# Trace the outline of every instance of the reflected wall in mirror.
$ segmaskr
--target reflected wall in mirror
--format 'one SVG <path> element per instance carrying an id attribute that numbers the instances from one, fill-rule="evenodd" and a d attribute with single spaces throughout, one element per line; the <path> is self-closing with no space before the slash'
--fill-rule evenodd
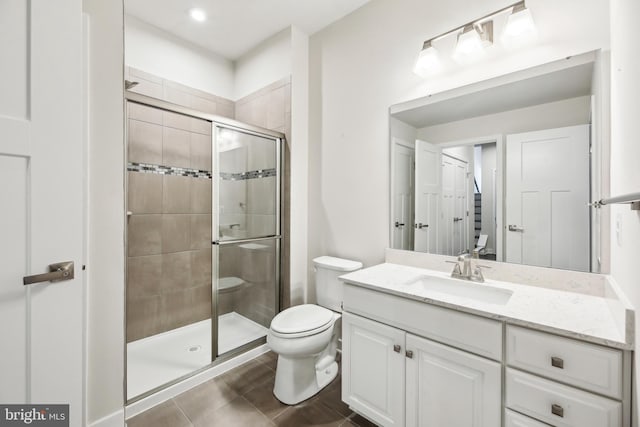
<path id="1" fill-rule="evenodd" d="M 572 270 L 602 272 L 608 268 L 608 260 L 600 242 L 607 241 L 608 231 L 600 228 L 602 212 L 589 206 L 590 201 L 607 192 L 608 120 L 608 53 L 598 51 L 588 53 L 394 106 L 390 108 L 391 194 L 390 241 L 393 248 L 448 255 L 471 253 L 485 259 Z"/>

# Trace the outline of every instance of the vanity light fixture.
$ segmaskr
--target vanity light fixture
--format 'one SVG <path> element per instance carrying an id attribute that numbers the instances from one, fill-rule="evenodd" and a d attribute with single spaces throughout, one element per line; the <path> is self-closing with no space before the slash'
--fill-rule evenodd
<path id="1" fill-rule="evenodd" d="M 511 10 L 504 32 L 507 35 L 513 37 L 531 33 L 536 30 L 529 10 L 525 5 L 525 1 L 521 0 L 508 6 L 425 41 L 414 68 L 414 72 L 420 75 L 439 66 L 438 50 L 432 45 L 439 40 L 457 32 L 457 40 L 455 51 L 455 56 L 466 56 L 479 53 L 483 48 L 493 44 L 493 17 Z"/>
<path id="2" fill-rule="evenodd" d="M 189 10 L 189 14 L 192 19 L 198 22 L 204 22 L 207 18 L 206 12 L 204 10 L 197 8 L 193 8 Z"/>

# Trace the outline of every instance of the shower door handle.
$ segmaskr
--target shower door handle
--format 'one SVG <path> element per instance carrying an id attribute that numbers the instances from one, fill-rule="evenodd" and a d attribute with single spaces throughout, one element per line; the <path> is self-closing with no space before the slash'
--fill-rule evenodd
<path id="1" fill-rule="evenodd" d="M 36 283 L 51 281 L 49 282 L 56 282 L 74 279 L 74 261 L 69 261 L 67 262 L 62 262 L 49 265 L 50 272 L 46 273 L 28 276 L 23 277 L 23 285 L 28 285 Z"/>

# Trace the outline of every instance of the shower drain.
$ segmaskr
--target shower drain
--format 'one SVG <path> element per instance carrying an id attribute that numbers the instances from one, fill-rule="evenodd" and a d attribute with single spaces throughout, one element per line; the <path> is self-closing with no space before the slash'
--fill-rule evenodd
<path id="1" fill-rule="evenodd" d="M 188 351 L 191 352 L 196 352 L 201 350 L 202 348 L 203 347 L 199 345 L 196 345 L 188 347 Z"/>

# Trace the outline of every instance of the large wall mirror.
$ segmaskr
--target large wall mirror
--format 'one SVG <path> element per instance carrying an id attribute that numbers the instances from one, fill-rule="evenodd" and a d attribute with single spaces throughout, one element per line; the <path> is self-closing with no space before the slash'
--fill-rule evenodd
<path id="1" fill-rule="evenodd" d="M 602 272 L 608 270 L 608 227 L 601 227 L 603 213 L 588 204 L 608 192 L 609 112 L 608 52 L 595 51 L 397 105 L 390 107 L 391 199 L 390 247 L 446 255 L 474 253 L 485 259 L 572 270 Z"/>

